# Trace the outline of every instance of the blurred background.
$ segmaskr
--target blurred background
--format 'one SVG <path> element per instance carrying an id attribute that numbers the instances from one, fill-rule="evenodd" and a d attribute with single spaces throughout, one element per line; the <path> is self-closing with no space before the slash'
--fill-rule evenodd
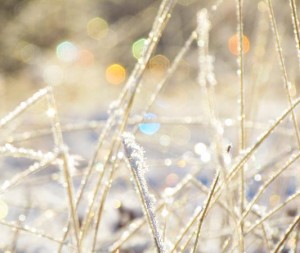
<path id="1" fill-rule="evenodd" d="M 77 164 L 78 179 L 74 176 L 75 188 L 79 183 L 79 179 L 90 158 L 103 124 L 108 117 L 110 104 L 117 99 L 126 81 L 143 50 L 145 39 L 150 31 L 161 1 L 137 0 L 0 0 L 0 119 L 39 89 L 48 86 L 53 86 L 60 118 L 65 132 L 64 137 Z M 146 117 L 143 112 L 157 83 L 163 78 L 176 55 L 197 25 L 197 13 L 204 8 L 208 10 L 211 23 L 209 43 L 209 52 L 214 58 L 214 71 L 216 80 L 215 93 L 216 112 L 224 127 L 225 148 L 230 144 L 233 157 L 238 154 L 238 132 L 237 123 L 239 111 L 238 99 L 239 93 L 239 79 L 237 73 L 237 22 L 235 1 L 187 0 L 178 0 L 174 10 L 154 53 L 147 65 L 140 90 L 133 107 L 131 120 L 141 117 L 155 122 L 151 124 L 140 124 L 137 138 L 146 150 L 150 168 L 149 179 L 152 188 L 156 191 L 175 186 L 183 176 L 201 168 L 199 179 L 207 186 L 216 165 L 215 148 L 208 125 L 209 119 L 205 95 L 198 83 L 198 46 L 195 42 L 155 101 Z M 244 23 L 244 67 L 247 131 L 247 146 L 253 144 L 261 133 L 288 105 L 280 67 L 269 22 L 268 9 L 264 1 L 244 1 L 243 19 Z M 38 174 L 26 182 L 28 192 L 24 196 L 24 187 L 18 187 L 2 196 L 2 216 L 10 220 L 27 220 L 34 227 L 47 227 L 45 221 L 50 222 L 54 215 L 59 215 L 59 221 L 49 229 L 49 234 L 58 232 L 67 214 L 65 203 L 59 196 L 61 189 L 55 183 L 60 176 L 55 165 L 51 172 Z M 0 131 L 1 145 L 8 143 L 21 147 L 32 148 L 46 152 L 54 147 L 45 102 L 41 102 L 17 119 L 15 123 Z M 274 0 L 273 4 L 292 94 L 293 98 L 297 97 L 299 85 L 299 66 L 290 9 L 288 1 Z M 254 168 L 262 168 L 292 152 L 296 144 L 291 120 L 287 120 L 274 136 L 263 145 L 260 152 L 248 163 Z M 6 157 L 1 160 L 1 184 L 31 164 L 27 159 Z M 268 205 L 295 192 L 295 180 L 289 174 L 286 179 L 290 184 L 276 193 L 277 198 L 270 193 L 263 201 Z M 117 198 L 114 194 L 109 200 L 116 209 L 120 207 L 121 200 L 125 200 L 133 192 L 120 193 L 129 187 L 120 179 L 116 184 Z M 252 197 L 263 179 L 253 172 L 249 180 L 248 199 Z M 5 240 L 0 239 L 1 252 L 18 252 L 9 249 L 7 241 L 14 239 L 10 229 L 0 230 L 0 235 L 6 234 Z M 53 252 L 54 247 L 29 247 L 26 252 Z M 107 223 L 116 223 L 120 212 L 115 212 L 115 218 L 107 218 Z M 37 130 L 41 131 L 40 136 L 29 138 Z M 137 205 L 134 197 L 128 206 Z M 43 216 L 45 220 L 35 220 Z M 49 201 L 43 202 L 46 195 Z M 269 152 L 276 147 L 276 152 Z M 40 207 L 35 209 L 31 205 Z"/>
<path id="2" fill-rule="evenodd" d="M 0 17 L 1 21 L 0 34 L 0 116 L 4 116 L 18 104 L 39 89 L 48 85 L 53 86 L 58 105 L 60 117 L 64 123 L 80 123 L 90 120 L 107 120 L 109 105 L 116 100 L 142 51 L 145 39 L 149 32 L 161 1 L 84 1 L 76 0 L 72 1 L 2 0 L 0 4 Z M 209 53 L 215 58 L 213 67 L 217 83 L 215 90 L 216 111 L 220 118 L 237 120 L 239 111 L 238 101 L 239 91 L 239 80 L 237 74 L 237 64 L 236 9 L 235 2 L 179 0 L 174 9 L 170 20 L 165 29 L 154 54 L 147 65 L 140 92 L 135 101 L 132 115 L 140 115 L 157 84 L 163 77 L 174 58 L 197 25 L 197 12 L 204 8 L 208 8 L 211 25 L 209 43 Z M 244 48 L 245 52 L 244 67 L 244 78 L 246 93 L 246 119 L 250 121 L 261 121 L 265 123 L 277 116 L 288 105 L 280 67 L 269 22 L 267 5 L 262 1 L 245 1 L 244 6 Z M 207 119 L 205 96 L 197 81 L 199 68 L 197 43 L 194 43 L 178 67 L 175 74 L 168 81 L 151 108 L 151 112 L 156 115 L 169 118 L 196 117 Z M 290 84 L 291 94 L 296 98 L 299 79 L 297 53 L 293 32 L 292 19 L 289 4 L 274 0 L 273 4 Z M 27 118 L 32 130 L 36 124 L 45 124 L 35 120 L 33 115 Z M 238 131 L 230 142 L 235 143 Z M 84 148 L 85 156 L 90 152 Z M 191 141 L 189 136 L 185 143 Z"/>
<path id="3" fill-rule="evenodd" d="M 47 85 L 55 86 L 61 112 L 75 113 L 86 117 L 105 114 L 110 103 L 117 97 L 142 50 L 144 39 L 148 34 L 157 11 L 160 1 L 64 1 L 4 0 L 0 3 L 1 25 L 0 59 L 1 115 L 11 110 L 17 102 L 22 100 L 38 89 Z M 229 39 L 236 34 L 236 15 L 235 2 L 180 0 L 177 4 L 155 52 L 147 69 L 152 79 L 145 85 L 145 89 L 151 89 L 163 74 L 196 25 L 196 13 L 203 8 L 217 8 L 211 13 L 210 52 L 215 58 L 214 67 L 219 84 L 218 92 L 223 94 L 221 99 L 226 98 L 225 106 L 229 108 L 226 116 L 232 115 L 235 110 L 236 95 L 238 94 L 236 69 L 237 65 L 235 56 L 228 47 Z M 268 101 L 281 95 L 282 81 L 270 29 L 268 25 L 268 14 L 266 4 L 260 0 L 244 3 L 244 33 L 249 41 L 249 47 L 245 60 L 245 80 L 249 98 L 251 100 L 253 83 L 260 70 L 258 65 L 265 61 L 263 83 L 262 87 L 278 87 L 278 89 L 269 89 L 267 93 L 260 89 L 260 94 Z M 193 91 L 197 86 L 197 47 L 195 43 L 189 53 L 181 63 L 176 74 L 161 96 L 165 96 L 169 99 L 175 98 L 175 104 L 178 100 L 183 103 L 180 108 L 187 107 L 189 112 L 194 113 Z M 289 6 L 277 0 L 273 3 L 278 24 L 282 37 L 282 44 L 292 85 L 298 81 L 297 55 Z M 267 79 L 272 75 L 272 80 Z"/>

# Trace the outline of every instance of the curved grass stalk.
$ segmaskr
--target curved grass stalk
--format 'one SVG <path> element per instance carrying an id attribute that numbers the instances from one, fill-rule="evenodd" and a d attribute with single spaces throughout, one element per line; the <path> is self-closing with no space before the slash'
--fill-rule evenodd
<path id="1" fill-rule="evenodd" d="M 252 147 L 248 149 L 246 153 L 233 168 L 231 171 L 221 184 L 217 187 L 216 192 L 216 196 L 212 203 L 214 203 L 218 201 L 222 194 L 222 189 L 227 186 L 225 185 L 234 178 L 234 176 L 238 173 L 240 169 L 251 156 L 254 152 L 263 142 L 274 130 L 283 120 L 300 102 L 299 98 L 293 105 L 293 106 L 284 112 L 275 122 L 258 140 Z"/>
<path id="2" fill-rule="evenodd" d="M 191 233 L 191 234 L 185 244 L 181 247 L 180 248 L 180 252 L 185 252 L 187 248 L 196 234 L 196 232 L 195 232 Z"/>
<path id="3" fill-rule="evenodd" d="M 197 35 L 195 30 L 194 30 L 185 42 L 183 46 L 175 57 L 170 67 L 168 68 L 166 76 L 158 83 L 156 88 L 152 95 L 151 94 L 150 100 L 143 111 L 143 115 L 144 114 L 149 111 L 149 110 L 153 104 L 157 97 L 160 92 L 163 88 L 167 82 L 173 75 L 177 69 L 179 65 L 180 62 L 186 54 L 190 48 L 194 40 L 196 39 Z M 136 132 L 138 128 L 138 124 L 137 123 L 133 131 L 134 132 Z M 138 122 L 139 124 L 143 122 L 144 122 L 145 119 L 143 119 Z"/>
<path id="4" fill-rule="evenodd" d="M 291 233 L 298 224 L 300 220 L 300 215 L 296 216 L 294 220 L 287 229 L 284 234 L 282 238 L 277 244 L 275 247 L 275 248 L 272 252 L 272 253 L 276 253 L 280 251 L 281 248 L 285 242 L 288 238 Z"/>
<path id="5" fill-rule="evenodd" d="M 299 233 L 300 233 L 298 229 L 295 234 L 295 236 L 294 249 L 293 248 L 294 252 L 298 252 L 298 248 L 299 238 Z"/>
<path id="6" fill-rule="evenodd" d="M 171 253 L 175 252 L 178 247 L 180 243 L 184 237 L 188 232 L 193 225 L 194 225 L 201 214 L 202 213 L 202 209 L 200 206 L 196 211 L 192 218 L 190 218 L 190 219 L 185 227 L 177 238 L 175 243 L 170 251 L 170 253 Z"/>
<path id="7" fill-rule="evenodd" d="M 131 224 L 128 230 L 125 230 L 125 232 L 118 241 L 113 244 L 110 248 L 110 252 L 114 252 L 117 250 L 135 234 L 142 226 L 146 224 L 146 220 L 145 218 L 141 218 L 141 219 L 135 222 L 131 223 Z M 183 190 L 187 186 L 191 183 L 191 179 L 192 179 L 191 175 L 187 175 L 173 190 L 171 194 L 166 197 L 172 197 Z M 163 200 L 158 204 L 155 210 L 155 212 L 159 212 L 165 205 L 167 203 Z"/>
<path id="8" fill-rule="evenodd" d="M 271 183 L 276 179 L 287 169 L 296 161 L 297 161 L 300 156 L 300 152 L 295 153 L 297 154 L 293 154 L 283 167 L 273 174 L 260 188 L 253 199 L 251 201 L 246 208 L 242 216 L 241 220 L 245 219 L 254 205 L 257 201 L 262 195 Z"/>
<path id="9" fill-rule="evenodd" d="M 207 9 L 202 9 L 198 14 L 197 22 L 198 42 L 198 57 L 199 67 L 198 82 L 201 88 L 204 91 L 208 106 L 209 122 L 211 126 L 214 131 L 215 137 L 216 152 L 218 155 L 217 162 L 219 166 L 222 173 L 222 177 L 225 178 L 227 173 L 228 167 L 225 162 L 225 155 L 227 155 L 224 150 L 223 126 L 222 125 L 217 117 L 215 107 L 215 92 L 214 88 L 217 83 L 214 73 L 213 66 L 213 58 L 209 54 L 209 41 L 210 21 L 208 15 Z M 230 195 L 230 191 L 228 185 L 226 185 L 225 190 L 229 194 L 225 194 L 228 204 L 229 208 L 233 209 L 232 200 Z M 238 231 L 238 236 L 242 237 L 239 227 L 234 231 Z M 239 226 L 239 222 L 234 221 L 235 226 Z M 229 211 L 229 212 L 233 213 L 233 210 Z M 243 242 L 241 238 L 240 242 Z"/>
<path id="10" fill-rule="evenodd" d="M 136 82 L 136 84 L 131 84 L 130 79 L 128 81 L 128 86 L 130 89 L 130 96 L 128 100 L 127 104 L 124 105 L 125 111 L 124 115 L 120 124 L 120 128 L 118 133 L 116 134 L 122 133 L 126 126 L 131 108 L 136 94 L 137 84 L 138 86 L 139 82 Z M 90 221 L 91 209 L 93 205 L 101 183 L 102 178 L 97 184 L 96 189 L 94 192 L 93 196 L 94 196 L 91 204 L 89 208 L 88 207 L 87 221 Z M 164 14 L 162 14 L 162 17 L 158 18 L 160 16 L 156 16 L 161 24 L 161 25 L 166 24 L 161 21 L 165 20 L 166 22 L 166 17 L 169 17 L 169 12 L 173 6 L 172 1 L 169 1 L 169 6 Z M 161 35 L 162 26 L 159 31 L 154 29 L 155 33 L 156 31 L 157 37 L 154 37 L 154 33 L 150 33 L 149 38 L 151 42 L 152 39 L 155 43 Z M 89 223 L 90 222 L 86 222 L 83 224 L 85 224 L 82 230 L 80 241 L 82 241 L 84 234 Z M 112 147 L 116 146 L 117 144 L 117 150 L 119 149 L 120 143 L 117 136 L 115 140 L 113 142 Z M 147 59 L 147 62 L 150 58 L 151 54 L 151 49 L 148 53 L 144 53 L 145 56 L 140 59 Z M 143 72 L 145 68 L 145 65 L 142 65 L 140 69 L 140 75 L 138 75 L 139 79 L 140 79 Z M 112 154 L 113 147 L 112 149 L 111 147 L 110 153 L 107 160 L 106 160 L 105 164 L 108 162 L 111 157 L 113 153 Z M 133 74 L 135 71 L 134 69 Z M 137 69 L 138 71 L 138 66 Z"/>
<path id="11" fill-rule="evenodd" d="M 175 59 L 173 64 L 169 70 L 169 75 L 171 76 L 172 73 L 174 73 L 177 67 L 180 60 L 187 51 L 191 44 L 194 38 L 195 34 L 192 33 L 192 34 L 188 40 L 185 44 L 185 45 L 179 53 Z M 127 116 L 125 118 L 124 116 L 123 123 L 122 121 L 123 126 L 119 132 L 122 133 L 125 126 L 128 119 L 129 111 L 131 107 L 135 94 L 136 93 L 133 93 L 128 104 L 126 111 Z M 152 102 L 149 103 L 149 106 L 153 103 L 157 95 L 161 89 L 163 85 L 166 81 L 168 79 L 164 78 L 163 80 L 158 86 L 156 90 L 156 96 L 154 92 L 154 94 L 152 97 Z M 89 213 L 88 211 L 88 217 L 89 215 L 90 211 Z M 84 229 L 83 232 L 82 234 L 84 234 Z M 109 157 L 111 156 L 110 154 Z M 101 184 L 96 184 L 99 185 Z"/>
<path id="12" fill-rule="evenodd" d="M 12 111 L 0 120 L 0 129 L 7 125 L 9 123 L 17 117 L 19 116 L 26 111 L 29 107 L 33 105 L 46 95 L 47 95 L 50 90 L 48 87 L 47 88 L 41 89 L 35 93 L 28 99 L 27 100 L 22 102 Z"/>
<path id="13" fill-rule="evenodd" d="M 0 194 L 2 194 L 11 188 L 16 186 L 26 178 L 31 175 L 34 174 L 43 169 L 45 169 L 45 167 L 51 164 L 56 161 L 60 153 L 60 151 L 56 151 L 58 152 L 51 153 L 50 155 L 45 156 L 45 158 L 38 162 L 36 162 L 25 170 L 17 174 L 8 181 L 5 181 L 3 185 L 1 186 L 0 190 Z"/>
<path id="14" fill-rule="evenodd" d="M 244 165 L 254 152 L 264 141 L 274 130 L 283 120 L 298 104 L 299 104 L 300 100 L 299 98 L 294 104 L 281 115 L 267 131 L 263 134 L 261 136 L 253 146 L 247 150 L 246 154 L 241 158 L 221 184 L 217 187 L 216 192 L 216 196 L 212 203 L 214 203 L 219 200 L 222 194 L 222 190 L 226 185 L 227 183 L 233 179 L 235 175 L 239 172 L 243 165 Z"/>
<path id="15" fill-rule="evenodd" d="M 41 237 L 49 240 L 56 243 L 62 243 L 60 240 L 42 232 L 38 231 L 34 228 L 32 228 L 26 225 L 27 226 L 23 226 L 17 225 L 16 224 L 12 222 L 8 222 L 3 220 L 0 220 L 0 225 L 2 225 L 8 227 L 12 229 L 21 231 L 34 235 L 38 237 Z M 72 245 L 68 244 L 64 244 L 71 248 L 72 248 L 75 250 L 77 248 Z"/>
<path id="16" fill-rule="evenodd" d="M 22 232 L 17 228 L 15 228 L 14 231 L 13 236 L 11 244 L 10 242 L 11 245 L 9 250 L 12 252 L 16 252 L 17 250 L 17 243 L 20 236 L 20 232 Z M 18 220 L 16 225 L 19 227 L 24 227 L 24 221 L 26 220 L 19 220 L 21 219 Z M 30 210 L 30 205 L 31 207 L 29 200 L 28 203 L 29 201 L 28 206 L 28 210 L 27 208 L 24 214 L 25 218 L 27 216 Z"/>
<path id="17" fill-rule="evenodd" d="M 196 253 L 198 245 L 199 237 L 202 225 L 205 217 L 207 213 L 210 202 L 214 194 L 214 192 L 216 188 L 219 178 L 220 173 L 218 171 L 213 182 L 212 186 L 207 199 L 204 205 L 204 209 L 199 218 L 199 221 L 197 230 L 196 237 L 193 250 L 193 251 L 191 252 Z"/>
<path id="18" fill-rule="evenodd" d="M 128 111 L 132 102 L 126 102 L 126 95 L 129 94 L 129 101 L 132 101 L 138 86 L 140 82 L 141 77 L 146 67 L 146 64 L 149 60 L 158 42 L 165 25 L 170 17 L 170 13 L 175 4 L 173 0 L 164 0 L 161 4 L 158 13 L 156 17 L 151 31 L 149 35 L 145 49 L 141 57 L 137 63 L 128 80 L 119 98 L 116 103 L 117 110 L 124 108 Z M 93 157 L 91 164 L 88 168 L 87 172 L 82 181 L 79 192 L 76 202 L 77 207 L 82 197 L 83 192 L 86 186 L 88 180 L 92 172 L 99 151 L 103 143 L 105 137 L 108 131 L 116 121 L 116 116 L 115 111 L 109 118 L 104 127 L 105 131 L 103 131 L 100 137 L 95 151 Z M 63 237 L 65 240 L 70 229 L 67 229 Z M 60 247 L 59 252 L 63 249 Z M 70 226 L 68 223 L 68 228 Z M 100 178 L 104 176 L 100 176 Z"/>
<path id="19" fill-rule="evenodd" d="M 84 239 L 84 237 L 85 237 L 91 222 L 93 218 L 93 208 L 97 198 L 99 192 L 102 185 L 102 183 L 104 176 L 105 171 L 104 170 L 100 172 L 95 188 L 93 190 L 92 199 L 89 204 L 87 209 L 86 216 L 83 222 L 80 235 L 80 242 L 81 244 Z M 111 158 L 113 154 L 112 150 L 114 149 L 112 148 L 108 156 L 108 158 L 104 164 L 104 168 L 106 168 L 108 165 Z M 113 141 L 114 145 L 116 145 L 116 141 Z"/>
<path id="20" fill-rule="evenodd" d="M 300 196 L 300 190 L 293 195 L 288 198 L 283 202 L 276 207 L 274 208 L 265 215 L 259 220 L 255 222 L 255 224 L 249 228 L 249 229 L 245 231 L 245 234 L 247 234 L 251 232 L 259 225 L 270 217 L 277 212 L 283 208 L 292 201 L 296 199 L 296 198 Z"/>
<path id="21" fill-rule="evenodd" d="M 227 250 L 230 245 L 230 241 L 233 239 L 230 237 L 227 239 L 226 239 L 222 246 L 222 253 L 229 252 Z"/>
<path id="22" fill-rule="evenodd" d="M 117 153 L 120 148 L 121 142 L 118 134 L 123 133 L 123 132 L 126 126 L 134 98 L 135 93 L 134 93 L 129 101 L 122 121 L 116 134 L 114 135 L 111 147 L 107 158 L 104 164 L 104 168 L 106 168 L 110 162 L 111 163 L 112 163 L 113 168 L 116 161 L 116 156 L 112 156 Z M 95 201 L 101 186 L 103 177 L 104 175 L 104 169 L 100 174 L 95 188 L 93 192 L 92 199 L 92 200 L 89 206 L 88 206 L 86 218 L 84 220 L 79 241 L 82 242 L 86 234 L 88 228 L 93 217 L 92 210 L 93 207 L 95 203 Z M 108 186 L 108 191 L 110 188 L 110 183 Z M 102 201 L 102 197 L 101 200 L 99 201 Z"/>
<path id="23" fill-rule="evenodd" d="M 97 237 L 100 225 L 102 214 L 104 207 L 105 201 L 111 186 L 112 181 L 114 174 L 115 171 L 119 164 L 115 162 L 111 167 L 110 169 L 107 183 L 105 185 L 98 210 L 98 212 L 95 225 L 95 230 L 93 238 L 92 248 L 92 252 L 95 252 L 97 240 Z"/>
<path id="24" fill-rule="evenodd" d="M 155 214 L 153 204 L 153 197 L 149 194 L 147 183 L 145 179 L 144 174 L 147 169 L 144 159 L 143 151 L 137 144 L 133 136 L 126 133 L 123 140 L 123 144 L 126 156 L 130 165 L 131 171 L 134 178 L 136 187 L 140 197 L 142 204 L 144 213 L 147 218 L 152 234 L 155 243 L 156 249 L 158 253 L 162 253 L 166 252 L 163 243 L 161 232 L 158 225 Z"/>
<path id="25" fill-rule="evenodd" d="M 270 240 L 269 240 L 267 232 L 263 223 L 261 225 L 262 230 L 263 238 L 265 242 L 268 252 L 272 251 L 271 250 Z"/>
<path id="26" fill-rule="evenodd" d="M 208 198 L 208 200 L 205 205 L 204 209 L 201 207 L 197 208 L 200 210 L 196 210 L 194 215 L 193 216 L 189 221 L 181 233 L 177 238 L 170 252 L 171 253 L 175 252 L 176 248 L 177 248 L 184 237 L 190 229 L 196 222 L 199 218 L 199 223 L 197 231 L 196 243 L 198 243 L 197 241 L 199 236 L 201 227 L 202 225 L 203 219 L 208 211 L 209 204 L 211 203 L 211 200 L 216 188 L 217 182 L 219 178 L 219 173 L 217 173 L 217 175 L 210 192 Z M 212 202 L 215 203 L 216 203 L 216 201 Z M 194 249 L 195 251 L 195 246 Z"/>
<path id="27" fill-rule="evenodd" d="M 209 122 L 202 117 L 186 116 L 181 118 L 164 116 L 158 116 L 155 120 L 155 122 L 162 124 L 169 125 L 177 124 L 188 125 L 200 125 L 204 126 L 208 128 L 211 127 Z M 37 138 L 46 136 L 52 134 L 52 129 L 37 129 L 34 131 L 27 131 L 15 136 L 9 136 L 6 140 L 7 143 L 15 143 L 27 141 Z M 67 132 L 83 131 L 90 130 L 99 129 L 105 125 L 105 121 L 90 121 L 82 123 L 61 125 L 61 128 L 64 133 Z M 250 129 L 260 130 L 264 130 L 269 126 L 265 123 L 255 121 L 251 121 L 247 120 L 249 121 L 245 121 L 245 128 Z M 128 123 L 129 125 L 134 126 L 143 123 L 153 122 L 154 120 L 145 118 L 143 120 L 141 116 L 139 117 L 129 118 Z M 277 128 L 277 134 L 288 136 L 294 136 L 293 130 L 288 127 L 283 126 Z M 229 128 L 236 126 L 236 121 L 233 119 L 229 119 L 232 124 L 225 126 Z M 219 119 L 220 123 L 224 125 L 225 119 Z M 145 110 L 146 113 L 149 110 Z M 135 132 L 136 130 L 132 131 Z"/>
<path id="28" fill-rule="evenodd" d="M 269 128 L 268 130 L 259 137 L 257 141 L 253 146 L 246 150 L 246 152 L 243 156 L 232 169 L 224 181 L 218 188 L 215 192 L 220 192 L 223 188 L 229 181 L 233 179 L 240 170 L 240 169 L 248 160 L 257 149 L 265 140 L 277 127 L 291 112 L 300 102 L 300 99 L 297 99 L 290 108 L 289 108 L 279 117 L 276 120 Z M 219 194 L 219 198 L 220 196 L 222 194 Z"/>
<path id="29" fill-rule="evenodd" d="M 19 158 L 25 158 L 33 160 L 42 160 L 46 157 L 50 157 L 53 156 L 53 152 L 43 153 L 42 151 L 38 150 L 31 149 L 27 148 L 19 148 L 7 143 L 3 146 L 0 146 L 0 154 L 4 156 L 7 156 Z"/>
<path id="30" fill-rule="evenodd" d="M 125 230 L 125 231 L 121 238 L 110 247 L 110 252 L 114 252 L 119 249 L 126 242 L 144 225 L 146 224 L 146 223 L 145 219 L 141 219 L 137 221 L 132 223 L 131 222 L 130 228 L 129 230 Z M 171 196 L 173 196 L 182 191 L 187 186 L 191 183 L 205 194 L 209 194 L 209 189 L 208 189 L 198 181 L 191 175 L 187 175 L 174 189 Z M 233 213 L 228 208 L 222 201 L 218 201 L 217 204 L 220 205 L 234 220 Z M 156 208 L 156 212 L 160 211 L 163 207 L 165 204 L 165 202 L 163 202 L 157 205 L 159 206 Z M 192 238 L 192 236 L 190 236 L 190 241 Z M 195 221 L 197 220 L 196 218 Z"/>
<path id="31" fill-rule="evenodd" d="M 48 105 L 49 109 L 54 110 L 54 114 L 51 120 L 52 127 L 55 144 L 61 152 L 62 160 L 63 163 L 62 168 L 64 175 L 64 179 L 66 184 L 66 188 L 68 200 L 69 208 L 70 215 L 72 220 L 75 237 L 77 248 L 77 252 L 79 253 L 81 252 L 79 238 L 79 221 L 75 203 L 74 196 L 74 192 L 72 180 L 70 173 L 70 160 L 68 152 L 64 144 L 61 127 L 60 126 L 60 122 L 57 113 L 57 108 L 55 100 L 52 89 L 49 88 L 49 91 L 47 95 Z"/>
<path id="32" fill-rule="evenodd" d="M 102 146 L 105 137 L 111 125 L 110 120 L 111 122 L 112 118 L 109 118 L 107 122 L 109 124 L 105 124 L 105 126 L 102 132 L 98 141 L 96 150 L 93 155 L 92 159 L 90 160 L 87 168 L 87 172 L 84 175 L 79 188 L 76 200 L 76 210 L 78 207 L 88 181 L 91 175 L 98 156 L 98 154 Z M 62 239 L 63 243 L 66 239 L 70 229 L 70 223 L 68 223 L 66 231 L 65 231 Z M 98 181 L 102 182 L 102 179 L 104 175 L 104 170 L 100 172 L 99 179 Z M 58 250 L 58 253 L 62 251 L 63 244 L 61 244 Z M 82 238 L 82 232 L 81 234 L 80 238 L 81 236 Z M 91 210 L 91 209 L 92 208 L 88 209 Z"/>
<path id="33" fill-rule="evenodd" d="M 225 210 L 232 219 L 234 222 L 236 227 L 239 228 L 239 225 L 237 221 L 237 218 L 232 210 L 227 206 L 226 205 L 223 201 L 218 200 L 217 204 Z M 203 192 L 207 194 L 209 193 L 208 189 L 199 182 L 193 177 L 192 179 L 192 183 Z M 251 209 L 251 212 L 256 216 L 260 217 L 260 216 L 255 210 Z M 229 245 L 225 243 L 224 243 L 223 247 L 225 251 Z M 265 231 L 265 224 L 263 223 L 259 224 L 262 226 L 263 231 Z M 268 242 L 267 236 L 265 235 L 264 234 L 266 242 Z M 229 237 L 228 241 L 230 239 Z"/>

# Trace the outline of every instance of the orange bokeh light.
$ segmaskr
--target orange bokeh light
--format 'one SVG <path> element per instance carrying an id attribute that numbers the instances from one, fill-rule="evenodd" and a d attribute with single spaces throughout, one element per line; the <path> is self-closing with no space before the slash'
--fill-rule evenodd
<path id="1" fill-rule="evenodd" d="M 239 55 L 238 44 L 239 38 L 240 37 L 236 34 L 229 38 L 228 43 L 228 47 L 230 52 L 234 55 Z M 242 41 L 243 45 L 243 52 L 244 54 L 248 52 L 250 49 L 250 42 L 247 36 L 243 35 Z"/>
<path id="2" fill-rule="evenodd" d="M 109 66 L 108 66 L 106 70 L 106 79 L 109 83 L 114 85 L 118 85 L 124 82 L 124 81 L 126 77 L 126 71 L 124 67 L 122 65 L 118 64 L 113 64 Z"/>
<path id="3" fill-rule="evenodd" d="M 79 52 L 79 54 L 78 63 L 82 66 L 89 66 L 93 64 L 94 62 L 94 55 L 89 50 L 85 49 L 84 49 Z"/>

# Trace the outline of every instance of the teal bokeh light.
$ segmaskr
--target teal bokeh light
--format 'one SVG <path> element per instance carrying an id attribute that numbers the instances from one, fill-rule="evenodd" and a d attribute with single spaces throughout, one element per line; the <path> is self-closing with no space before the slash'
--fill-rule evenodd
<path id="1" fill-rule="evenodd" d="M 147 135 L 152 135 L 159 131 L 160 127 L 160 123 L 159 123 L 152 121 L 154 122 L 144 123 L 139 124 L 139 130 L 143 133 Z M 157 115 L 152 113 L 148 113 L 144 115 L 144 119 L 147 121 L 151 121 L 156 119 L 157 117 Z"/>

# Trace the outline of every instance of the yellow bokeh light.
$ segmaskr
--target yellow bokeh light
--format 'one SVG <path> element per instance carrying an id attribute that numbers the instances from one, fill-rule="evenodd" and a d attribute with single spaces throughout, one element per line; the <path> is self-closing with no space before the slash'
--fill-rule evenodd
<path id="1" fill-rule="evenodd" d="M 6 203 L 2 200 L 0 200 L 0 219 L 3 219 L 7 216 L 8 212 L 8 207 Z"/>
<path id="2" fill-rule="evenodd" d="M 106 36 L 106 35 L 108 31 L 108 26 L 107 22 L 103 19 L 99 17 L 96 17 L 88 21 L 87 26 L 87 35 L 94 39 L 99 40 Z"/>
<path id="3" fill-rule="evenodd" d="M 115 200 L 113 204 L 113 206 L 115 209 L 119 209 L 120 208 L 122 204 L 120 200 Z"/>
<path id="4" fill-rule="evenodd" d="M 280 201 L 281 199 L 280 195 L 277 195 L 276 194 L 272 195 L 269 199 L 270 205 L 273 206 L 277 205 Z"/>
<path id="5" fill-rule="evenodd" d="M 236 34 L 229 38 L 228 43 L 228 47 L 230 52 L 234 55 L 239 55 L 238 44 L 239 38 L 240 37 Z M 243 35 L 242 39 L 243 47 L 243 52 L 244 54 L 248 52 L 250 49 L 250 42 L 247 36 Z"/>
<path id="6" fill-rule="evenodd" d="M 106 80 L 110 83 L 115 85 L 119 85 L 119 84 L 123 83 L 126 77 L 126 71 L 124 67 L 122 65 L 118 64 L 113 64 L 108 67 L 107 66 L 106 73 Z"/>
<path id="7" fill-rule="evenodd" d="M 178 167 L 183 168 L 186 166 L 186 161 L 182 159 L 177 162 Z"/>
<path id="8" fill-rule="evenodd" d="M 24 63 L 32 63 L 38 52 L 38 48 L 34 45 L 26 42 L 27 41 L 21 41 L 15 45 L 15 49 L 13 53 L 15 58 Z"/>

